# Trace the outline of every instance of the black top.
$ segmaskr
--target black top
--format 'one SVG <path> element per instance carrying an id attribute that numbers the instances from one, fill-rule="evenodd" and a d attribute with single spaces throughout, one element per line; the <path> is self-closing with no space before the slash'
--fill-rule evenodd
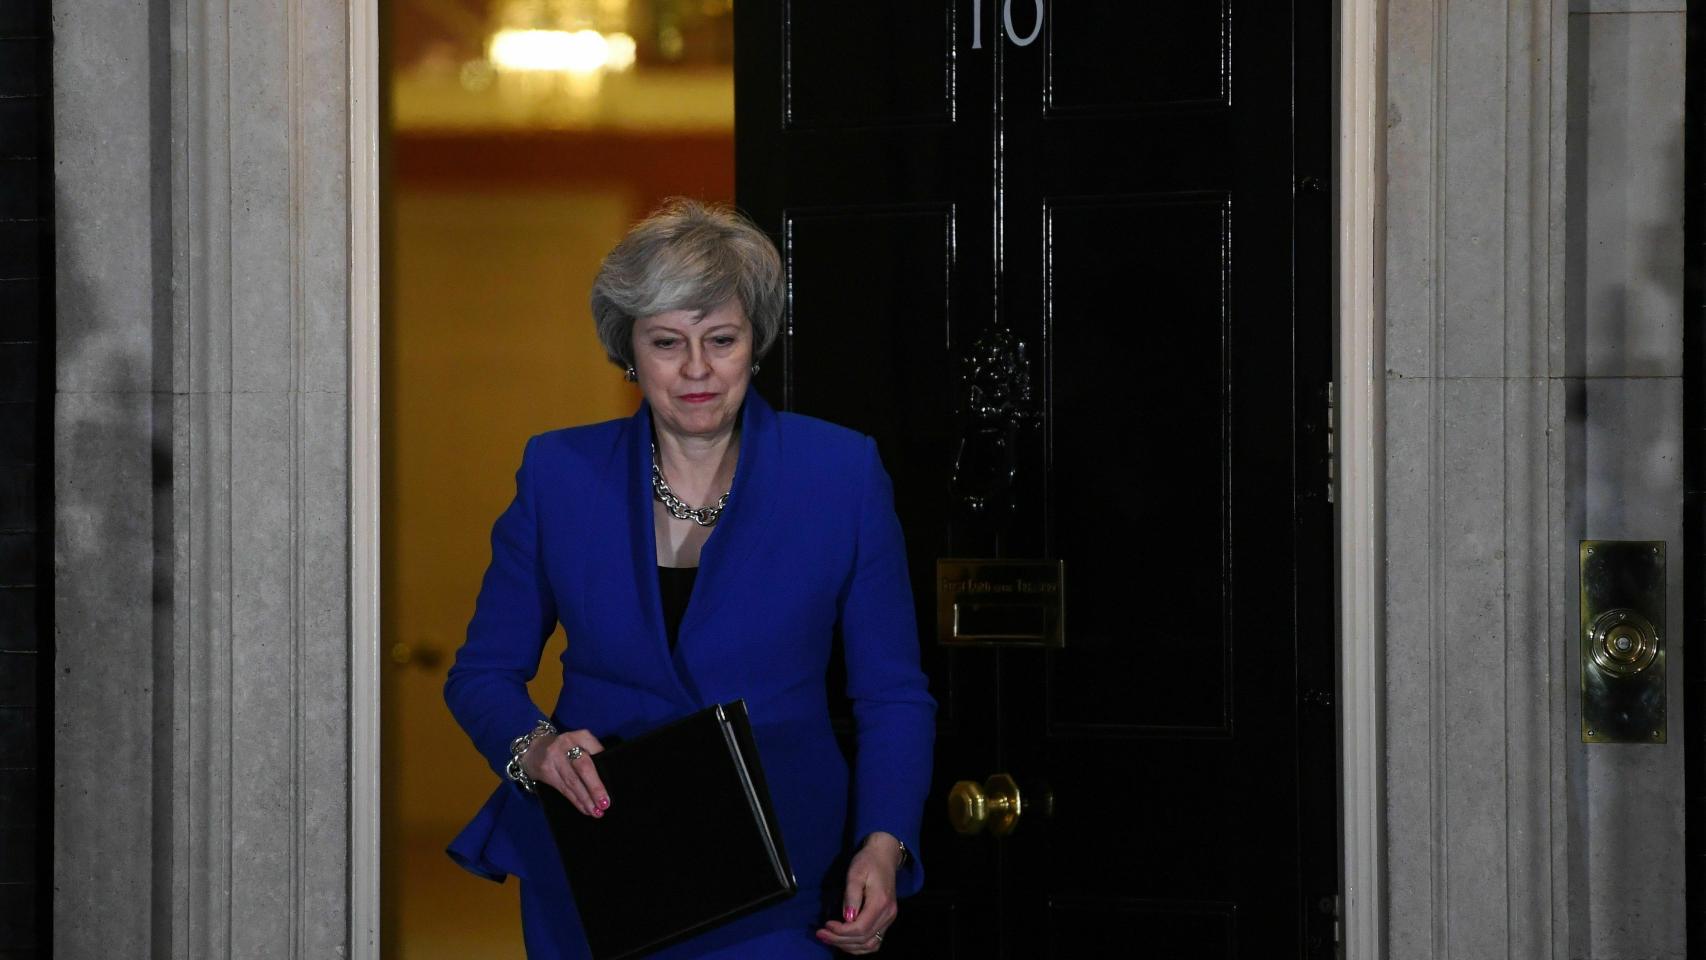
<path id="1" fill-rule="evenodd" d="M 689 602 L 698 568 L 694 567 L 674 568 L 659 565 L 658 572 L 662 609 L 670 650 L 674 650 L 677 644 L 680 625 Z"/>

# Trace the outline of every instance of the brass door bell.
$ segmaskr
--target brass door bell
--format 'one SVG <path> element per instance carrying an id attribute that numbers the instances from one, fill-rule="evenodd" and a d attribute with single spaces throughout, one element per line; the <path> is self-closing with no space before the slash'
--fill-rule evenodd
<path id="1" fill-rule="evenodd" d="M 1661 541 L 1583 541 L 1581 545 L 1580 646 L 1582 701 L 1582 740 L 1593 743 L 1663 743 L 1667 740 L 1665 543 Z"/>

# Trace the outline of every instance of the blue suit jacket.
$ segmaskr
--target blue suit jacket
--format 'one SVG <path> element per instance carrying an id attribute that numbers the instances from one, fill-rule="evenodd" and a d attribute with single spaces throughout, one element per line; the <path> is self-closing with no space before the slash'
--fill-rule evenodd
<path id="1" fill-rule="evenodd" d="M 628 419 L 550 432 L 530 439 L 517 475 L 517 496 L 494 525 L 491 557 L 467 636 L 449 673 L 444 695 L 453 714 L 501 779 L 511 741 L 542 717 L 524 686 L 538 668 L 544 642 L 559 621 L 567 634 L 562 693 L 550 717 L 559 729 L 587 728 L 600 738 L 635 735 L 714 703 L 745 697 L 786 846 L 802 888 L 798 896 L 669 952 L 684 956 L 797 927 L 804 935 L 839 909 L 846 852 L 871 831 L 889 831 L 916 853 L 921 810 L 930 783 L 934 708 L 921 670 L 912 593 L 889 481 L 871 438 L 812 418 L 774 411 L 753 391 L 742 411 L 741 449 L 727 509 L 703 548 L 700 569 L 672 656 L 661 615 L 650 481 L 651 416 L 645 404 Z M 565 878 L 537 801 L 505 779 L 448 850 L 463 867 L 494 880 L 514 873 L 535 902 L 554 903 L 560 889 L 563 909 L 527 919 L 530 952 L 577 956 L 585 950 Z M 833 630 L 840 624 L 857 737 L 851 771 L 831 732 L 825 682 Z M 902 896 L 917 890 L 923 874 L 917 857 L 898 879 Z"/>

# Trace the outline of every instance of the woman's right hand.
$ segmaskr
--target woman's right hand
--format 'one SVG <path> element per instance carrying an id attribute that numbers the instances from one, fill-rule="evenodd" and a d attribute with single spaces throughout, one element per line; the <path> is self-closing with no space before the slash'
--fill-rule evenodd
<path id="1" fill-rule="evenodd" d="M 601 818 L 610 805 L 610 798 L 601 781 L 591 757 L 603 750 L 601 743 L 588 730 L 580 729 L 533 740 L 521 758 L 522 768 L 530 779 L 554 787 L 583 814 Z M 582 749 L 578 759 L 571 761 L 568 756 L 576 745 Z"/>

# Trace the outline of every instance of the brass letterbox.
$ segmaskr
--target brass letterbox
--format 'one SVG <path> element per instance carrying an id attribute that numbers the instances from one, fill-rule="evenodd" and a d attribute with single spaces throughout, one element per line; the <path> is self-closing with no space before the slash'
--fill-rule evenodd
<path id="1" fill-rule="evenodd" d="M 937 602 L 938 642 L 950 645 L 1064 646 L 1065 614 L 1063 560 L 976 559 L 938 559 L 937 564 Z"/>

